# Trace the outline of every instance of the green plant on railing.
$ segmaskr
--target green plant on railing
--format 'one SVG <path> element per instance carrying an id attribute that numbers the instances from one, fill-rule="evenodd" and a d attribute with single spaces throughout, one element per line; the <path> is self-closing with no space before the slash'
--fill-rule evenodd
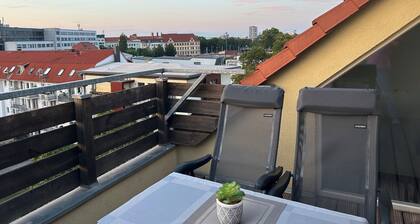
<path id="1" fill-rule="evenodd" d="M 229 183 L 224 183 L 219 189 L 216 193 L 216 196 L 219 201 L 225 204 L 234 204 L 238 203 L 242 200 L 245 195 L 243 191 L 240 190 L 240 185 L 235 182 L 231 182 Z"/>

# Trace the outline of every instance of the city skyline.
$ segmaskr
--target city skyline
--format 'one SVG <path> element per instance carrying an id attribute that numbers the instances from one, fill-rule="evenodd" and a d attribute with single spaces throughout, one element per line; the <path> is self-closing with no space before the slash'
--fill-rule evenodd
<path id="1" fill-rule="evenodd" d="M 46 28 L 51 27 L 70 28 L 75 29 L 79 23 L 82 28 L 96 30 L 98 34 L 104 33 L 108 36 L 115 36 L 122 33 L 148 35 L 152 32 L 166 33 L 173 32 L 185 33 L 186 32 L 208 37 L 219 36 L 226 32 L 233 36 L 248 37 L 248 27 L 255 24 L 260 32 L 267 28 L 275 27 L 284 32 L 301 32 L 311 25 L 312 20 L 337 4 L 342 0 L 218 0 L 204 0 L 200 1 L 186 0 L 173 1 L 161 0 L 148 0 L 136 1 L 132 0 L 108 1 L 104 4 L 96 0 L 89 1 L 77 0 L 71 1 L 65 0 L 61 1 L 45 0 L 3 0 L 0 4 L 1 17 L 5 17 L 5 22 L 13 26 Z M 216 7 L 218 11 L 208 10 Z"/>

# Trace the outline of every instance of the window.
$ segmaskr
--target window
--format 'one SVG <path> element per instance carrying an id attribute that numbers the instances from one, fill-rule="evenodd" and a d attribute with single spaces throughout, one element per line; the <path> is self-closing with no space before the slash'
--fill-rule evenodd
<path id="1" fill-rule="evenodd" d="M 9 71 L 9 73 L 12 73 L 16 67 L 17 66 L 13 66 Z"/>
<path id="2" fill-rule="evenodd" d="M 71 77 L 75 74 L 76 71 L 74 69 L 70 71 L 72 72 L 69 73 L 70 78 Z"/>
<path id="3" fill-rule="evenodd" d="M 30 68 L 29 73 L 29 74 L 33 74 L 32 73 L 34 70 L 34 68 Z"/>
<path id="4" fill-rule="evenodd" d="M 33 109 L 38 109 L 38 100 L 36 99 L 32 99 L 32 105 Z"/>
<path id="5" fill-rule="evenodd" d="M 56 102 L 57 101 L 54 100 L 50 101 L 50 105 L 53 106 L 57 105 L 56 104 Z"/>
<path id="6" fill-rule="evenodd" d="M 58 76 L 61 76 L 63 74 L 64 70 L 65 69 L 61 69 L 58 73 Z"/>
<path id="7" fill-rule="evenodd" d="M 43 75 L 47 75 L 51 70 L 51 68 L 49 67 L 44 71 Z"/>

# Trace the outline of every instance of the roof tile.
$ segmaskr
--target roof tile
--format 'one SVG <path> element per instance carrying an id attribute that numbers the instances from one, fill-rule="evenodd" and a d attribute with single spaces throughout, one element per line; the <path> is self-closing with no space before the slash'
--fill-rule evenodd
<path id="1" fill-rule="evenodd" d="M 286 43 L 285 47 L 289 49 L 296 55 L 300 54 L 302 52 L 316 42 L 326 35 L 326 33 L 317 25 L 315 25 L 310 28 L 302 33 L 302 34 L 297 36 L 293 39 Z"/>
<path id="2" fill-rule="evenodd" d="M 344 1 L 344 2 L 335 7 L 334 10 L 329 11 L 314 20 L 313 23 L 315 25 L 319 25 L 324 32 L 327 32 L 342 22 L 357 11 L 358 11 L 358 8 L 356 4 L 351 1 Z"/>

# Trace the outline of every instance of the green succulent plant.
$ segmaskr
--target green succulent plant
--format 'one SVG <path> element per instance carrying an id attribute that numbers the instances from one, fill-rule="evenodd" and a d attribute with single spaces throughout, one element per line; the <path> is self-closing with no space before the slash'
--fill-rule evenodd
<path id="1" fill-rule="evenodd" d="M 243 191 L 240 190 L 240 185 L 235 182 L 231 182 L 229 183 L 224 183 L 219 189 L 216 193 L 216 196 L 219 201 L 225 204 L 234 204 L 238 203 L 242 200 L 245 195 Z"/>

